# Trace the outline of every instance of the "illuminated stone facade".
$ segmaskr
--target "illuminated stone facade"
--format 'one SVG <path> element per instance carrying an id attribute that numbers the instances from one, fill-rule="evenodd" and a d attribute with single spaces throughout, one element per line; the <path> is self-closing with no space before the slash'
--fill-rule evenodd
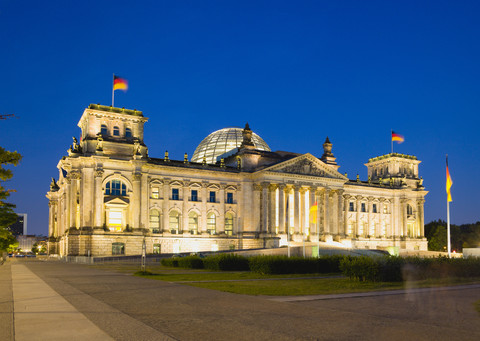
<path id="1" fill-rule="evenodd" d="M 291 243 L 326 241 L 349 247 L 379 249 L 394 246 L 410 250 L 427 250 L 427 242 L 424 236 L 423 208 L 426 192 L 418 175 L 418 160 L 413 156 L 390 154 L 371 159 L 366 165 L 368 169 L 368 181 L 350 180 L 340 173 L 328 137 L 324 144 L 324 154 L 320 159 L 312 155 L 269 150 L 268 145 L 262 150 L 258 149 L 252 138 L 254 134 L 247 125 L 242 131 L 242 140 L 235 143 L 237 148 L 222 154 L 214 165 L 205 158 L 200 162 L 189 161 L 186 154 L 184 160 L 170 160 L 167 152 L 163 158 L 150 158 L 143 140 L 143 126 L 147 119 L 142 112 L 92 104 L 84 112 L 78 125 L 82 130 L 80 143 L 76 140 L 58 164 L 59 181 L 53 179 L 47 196 L 49 200 L 49 254 L 107 256 L 119 254 L 133 255 L 140 254 L 145 241 L 147 253 L 169 253 L 279 247 Z"/>

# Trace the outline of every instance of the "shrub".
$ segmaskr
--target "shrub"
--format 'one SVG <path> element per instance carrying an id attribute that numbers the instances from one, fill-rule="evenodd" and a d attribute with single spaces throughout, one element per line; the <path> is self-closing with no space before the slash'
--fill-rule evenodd
<path id="1" fill-rule="evenodd" d="M 327 256 L 319 258 L 312 258 L 292 257 L 288 258 L 287 256 L 256 256 L 249 259 L 250 270 L 262 274 L 287 274 L 322 273 L 340 272 L 339 267 L 340 260 L 343 259 L 343 256 Z"/>
<path id="2" fill-rule="evenodd" d="M 163 266 L 172 267 L 178 267 L 178 260 L 181 258 L 163 258 L 162 260 L 161 258 L 161 263 Z"/>
<path id="3" fill-rule="evenodd" d="M 203 259 L 203 264 L 205 269 L 220 271 L 249 271 L 249 263 L 247 258 L 245 257 L 233 254 L 218 254 L 220 255 L 209 256 Z"/>
<path id="4" fill-rule="evenodd" d="M 376 281 L 379 270 L 379 264 L 377 260 L 373 258 L 365 256 L 359 257 L 352 257 L 348 258 L 346 257 L 340 261 L 340 268 L 345 276 L 348 276 L 351 280 L 368 281 Z"/>

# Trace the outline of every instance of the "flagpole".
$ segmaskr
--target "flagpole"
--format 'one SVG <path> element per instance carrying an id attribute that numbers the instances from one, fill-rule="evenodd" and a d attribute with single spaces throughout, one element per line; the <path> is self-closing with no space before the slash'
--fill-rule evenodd
<path id="1" fill-rule="evenodd" d="M 451 258 L 451 240 L 450 225 L 450 221 L 449 202 L 449 194 L 447 191 L 447 245 L 448 257 Z M 448 169 L 448 154 L 446 154 L 446 162 L 447 171 L 448 173 L 450 171 Z M 449 173 L 448 174 L 449 177 Z"/>
<path id="2" fill-rule="evenodd" d="M 392 139 L 393 133 L 393 129 L 391 129 L 391 138 L 390 136 L 391 144 L 391 152 L 393 155 L 393 137 Z"/>
<path id="3" fill-rule="evenodd" d="M 112 89 L 112 107 L 114 107 L 114 85 L 115 75 L 113 74 Z"/>

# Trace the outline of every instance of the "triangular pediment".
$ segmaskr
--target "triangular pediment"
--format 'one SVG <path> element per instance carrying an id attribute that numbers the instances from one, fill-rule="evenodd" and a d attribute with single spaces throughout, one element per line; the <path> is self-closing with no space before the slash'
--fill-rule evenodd
<path id="1" fill-rule="evenodd" d="M 104 203 L 108 206 L 125 206 L 129 204 L 129 201 L 130 200 L 119 197 L 106 197 L 104 201 Z"/>
<path id="2" fill-rule="evenodd" d="M 280 163 L 267 168 L 262 171 L 265 171 L 277 173 L 283 173 L 301 175 L 329 178 L 345 180 L 349 179 L 337 171 L 309 153 L 308 153 Z"/>

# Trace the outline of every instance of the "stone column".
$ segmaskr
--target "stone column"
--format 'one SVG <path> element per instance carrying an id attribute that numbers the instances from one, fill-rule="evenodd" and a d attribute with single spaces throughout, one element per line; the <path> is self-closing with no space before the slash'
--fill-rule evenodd
<path id="1" fill-rule="evenodd" d="M 300 232 L 300 187 L 296 186 L 294 186 L 294 224 L 295 234 L 299 234 Z"/>
<path id="2" fill-rule="evenodd" d="M 368 231 L 367 235 L 372 237 L 371 233 L 372 215 L 372 205 L 373 197 L 368 197 L 367 200 L 367 211 L 368 227 Z M 373 237 L 375 236 L 375 232 L 373 236 Z"/>
<path id="3" fill-rule="evenodd" d="M 343 223 L 344 227 L 343 228 L 343 235 L 345 236 L 347 235 L 348 227 L 349 201 L 351 196 L 347 194 L 345 194 L 344 196 L 343 194 L 344 203 L 343 212 L 344 216 Z"/>
<path id="4" fill-rule="evenodd" d="M 141 193 L 141 182 L 140 184 L 141 177 L 141 173 L 132 173 L 132 181 L 133 191 L 130 204 L 132 215 L 130 223 L 132 228 L 136 229 L 140 228 L 140 213 L 141 203 L 140 199 Z M 129 223 L 127 219 L 127 224 Z"/>
<path id="5" fill-rule="evenodd" d="M 323 232 L 325 235 L 331 233 L 331 229 L 330 222 L 331 218 L 330 199 L 330 189 L 326 188 L 323 194 L 324 208 L 324 213 L 323 224 L 324 228 Z"/>
<path id="6" fill-rule="evenodd" d="M 202 183 L 201 194 L 201 213 L 200 220 L 199 233 L 207 233 L 207 194 L 208 183 Z"/>
<path id="7" fill-rule="evenodd" d="M 403 236 L 406 237 L 408 236 L 408 231 L 407 220 L 408 222 L 407 215 L 407 200 L 403 199 L 401 200 L 402 218 L 402 226 Z"/>
<path id="8" fill-rule="evenodd" d="M 169 206 L 170 198 L 169 200 L 170 194 L 170 180 L 165 179 L 163 182 L 163 222 L 162 227 L 164 231 L 166 231 L 170 232 L 169 219 Z"/>
<path id="9" fill-rule="evenodd" d="M 94 184 L 94 168 L 83 168 L 82 195 L 82 202 L 81 227 L 93 227 L 93 217 L 94 193 L 95 189 Z"/>
<path id="10" fill-rule="evenodd" d="M 190 182 L 188 181 L 184 181 L 183 185 L 182 202 L 182 218 L 183 222 L 182 223 L 182 227 L 183 231 L 189 231 L 189 227 L 188 206 L 188 202 L 190 186 Z"/>
<path id="11" fill-rule="evenodd" d="M 261 232 L 261 196 L 262 186 L 259 184 L 253 184 L 253 220 L 252 224 L 255 229 L 255 232 Z"/>
<path id="12" fill-rule="evenodd" d="M 356 237 L 356 235 L 360 235 L 359 230 L 360 232 L 360 219 L 361 201 L 362 196 L 356 196 L 356 230 L 354 234 Z M 365 232 L 364 230 L 363 232 L 362 237 Z"/>
<path id="13" fill-rule="evenodd" d="M 54 218 L 55 202 L 51 200 L 50 200 L 48 204 L 49 208 L 49 221 L 48 232 L 48 236 L 51 237 L 55 236 L 54 231 Z"/>
<path id="14" fill-rule="evenodd" d="M 217 223 L 217 229 L 218 233 L 224 233 L 225 229 L 225 191 L 226 185 L 224 184 L 220 184 L 219 197 L 220 195 L 220 205 L 219 220 Z"/>
<path id="15" fill-rule="evenodd" d="M 275 184 L 270 184 L 268 188 L 268 227 L 267 231 L 270 233 L 275 233 L 276 231 L 276 213 L 277 215 L 276 208 L 276 190 L 279 186 Z"/>
<path id="16" fill-rule="evenodd" d="M 424 205 L 425 199 L 422 198 L 417 201 L 418 211 L 418 215 L 419 229 L 420 236 L 422 239 L 425 235 L 424 230 Z"/>
<path id="17" fill-rule="evenodd" d="M 95 169 L 94 190 L 94 196 L 95 200 L 94 209 L 94 228 L 101 228 L 103 224 L 102 223 L 103 203 L 103 199 L 102 182 L 104 171 L 100 168 Z"/>
<path id="18" fill-rule="evenodd" d="M 268 184 L 266 183 L 262 183 L 262 189 L 261 210 L 261 232 L 264 233 L 268 232 Z"/>
<path id="19" fill-rule="evenodd" d="M 330 230 L 333 235 L 338 235 L 339 227 L 339 219 L 338 221 L 339 216 L 338 211 L 338 199 L 339 195 L 338 194 L 338 190 L 332 190 L 330 194 L 331 202 L 331 209 L 330 207 L 331 213 L 331 225 Z"/>
<path id="20" fill-rule="evenodd" d="M 305 223 L 305 195 L 306 191 L 305 188 L 301 187 L 299 190 L 300 196 L 300 202 L 299 219 L 300 223 L 299 226 L 299 230 L 302 235 L 306 234 L 305 233 L 306 224 Z"/>
<path id="21" fill-rule="evenodd" d="M 71 185 L 71 181 L 69 177 L 65 178 L 65 201 L 64 206 L 65 224 L 64 228 L 65 230 L 71 227 L 71 212 L 72 204 Z"/>
<path id="22" fill-rule="evenodd" d="M 316 189 L 315 193 L 317 204 L 317 209 L 316 228 L 316 232 L 319 236 L 319 240 L 322 233 L 323 227 L 322 225 L 324 214 L 323 190 Z"/>
<path id="23" fill-rule="evenodd" d="M 279 206 L 278 204 L 279 210 L 279 233 L 283 234 L 284 233 L 286 232 L 286 228 L 285 219 L 286 218 L 285 211 L 286 186 L 284 184 L 280 184 L 279 187 Z"/>
<path id="24" fill-rule="evenodd" d="M 141 200 L 140 198 L 141 203 L 140 224 L 139 228 L 149 229 L 150 226 L 149 221 L 150 214 L 149 209 L 149 201 L 151 190 L 149 186 L 148 174 L 146 173 L 142 173 L 141 178 Z"/>

